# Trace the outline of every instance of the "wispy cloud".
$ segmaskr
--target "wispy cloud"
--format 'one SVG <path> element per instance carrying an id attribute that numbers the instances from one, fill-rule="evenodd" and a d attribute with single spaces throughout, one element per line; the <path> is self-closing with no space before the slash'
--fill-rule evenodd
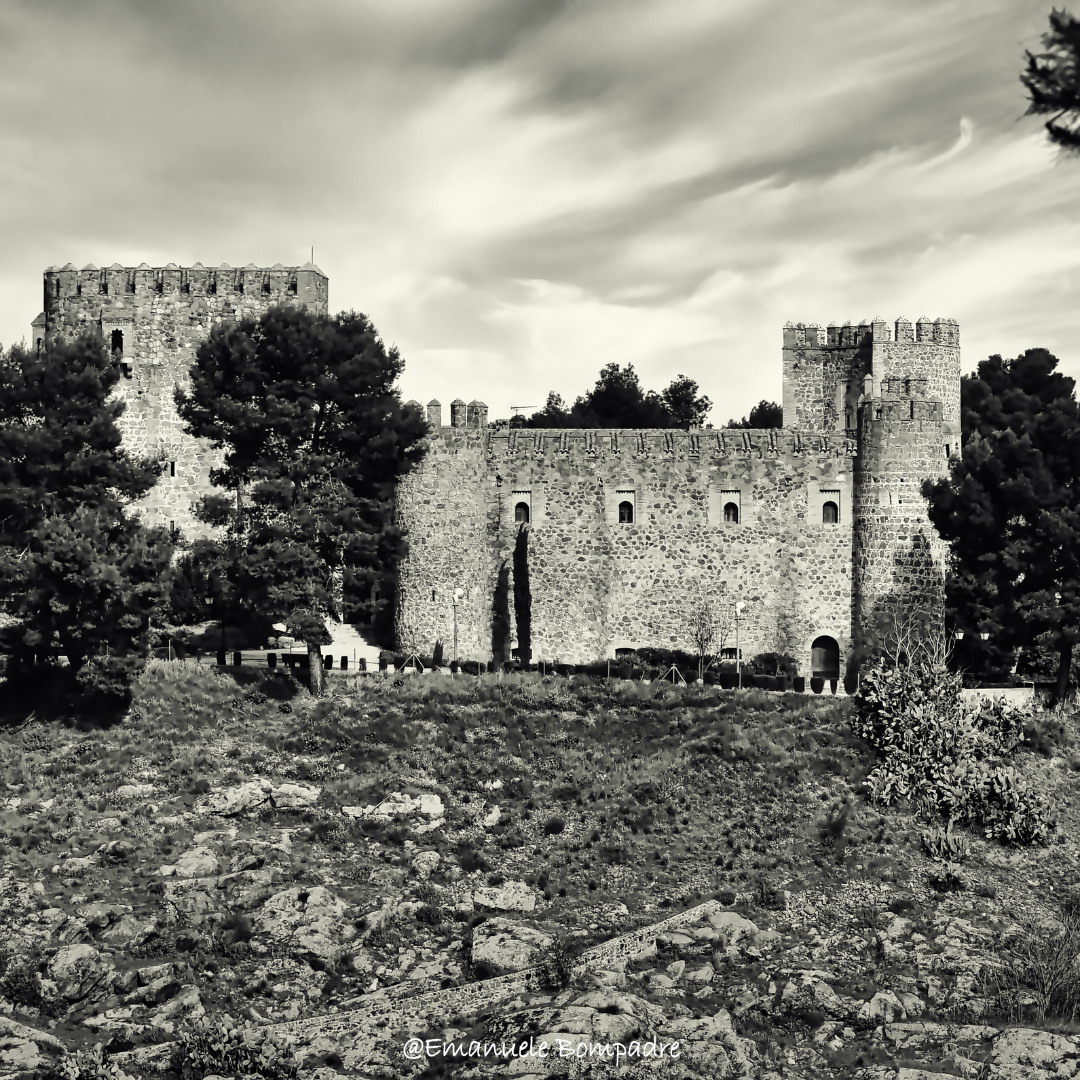
<path id="1" fill-rule="evenodd" d="M 968 367 L 987 354 L 1046 344 L 1079 376 L 1070 306 L 1080 280 L 1080 162 L 1059 161 L 1029 118 L 1017 78 L 1024 48 L 1036 45 L 1047 14 L 1034 0 L 873 0 L 855 5 L 836 0 L 680 0 L 521 0 L 495 7 L 479 0 L 258 1 L 148 5 L 135 0 L 23 1 L 0 7 L 0 283 L 5 292 L 0 341 L 24 336 L 40 304 L 40 273 L 48 263 L 304 261 L 310 245 L 331 279 L 331 305 L 364 310 L 404 355 L 406 397 L 486 399 L 495 415 L 543 400 L 551 388 L 570 398 L 585 390 L 606 362 L 633 362 L 647 385 L 660 388 L 679 372 L 693 376 L 716 403 L 714 422 L 742 414 L 761 397 L 779 397 L 779 335 L 782 322 L 944 314 L 959 318 Z"/>

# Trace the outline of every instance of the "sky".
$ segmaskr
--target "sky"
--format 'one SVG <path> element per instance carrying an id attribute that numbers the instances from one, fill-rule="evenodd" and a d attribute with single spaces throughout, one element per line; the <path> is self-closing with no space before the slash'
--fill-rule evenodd
<path id="1" fill-rule="evenodd" d="M 1046 346 L 1080 379 L 1080 161 L 1052 149 L 1017 77 L 1048 26 L 1049 0 L 355 0 L 183 0 L 3 0 L 0 21 L 0 343 L 24 340 L 41 308 L 41 273 L 51 264 L 301 265 L 312 256 L 329 278 L 331 310 L 362 311 L 404 358 L 403 398 L 485 400 L 492 418 L 541 407 L 552 389 L 570 401 L 591 387 L 606 363 L 633 364 L 645 388 L 660 390 L 685 373 L 713 400 L 712 423 L 742 416 L 761 398 L 779 401 L 782 324 L 948 316 L 959 321 L 964 371 L 990 355 Z"/>

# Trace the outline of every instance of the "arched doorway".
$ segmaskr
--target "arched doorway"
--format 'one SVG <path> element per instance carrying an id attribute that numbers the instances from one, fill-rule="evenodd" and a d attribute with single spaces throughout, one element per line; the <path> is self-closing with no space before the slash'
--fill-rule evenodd
<path id="1" fill-rule="evenodd" d="M 811 676 L 828 680 L 840 678 L 840 654 L 838 644 L 834 638 L 827 636 L 820 636 L 813 640 L 811 651 Z"/>

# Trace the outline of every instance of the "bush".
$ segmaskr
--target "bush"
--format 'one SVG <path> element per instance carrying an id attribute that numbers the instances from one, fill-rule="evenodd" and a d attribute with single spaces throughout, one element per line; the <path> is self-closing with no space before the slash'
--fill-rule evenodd
<path id="1" fill-rule="evenodd" d="M 774 677 L 795 677 L 798 673 L 798 663 L 791 655 L 775 652 L 764 652 L 756 655 L 749 661 L 748 666 L 752 673 Z"/>
<path id="2" fill-rule="evenodd" d="M 568 988 L 573 974 L 573 957 L 568 934 L 561 932 L 552 939 L 551 944 L 543 953 L 538 964 L 540 980 L 543 987 L 553 993 Z"/>
<path id="3" fill-rule="evenodd" d="M 1039 795 L 1009 767 L 993 761 L 1012 752 L 1021 744 L 1025 711 L 1001 702 L 981 702 L 972 709 L 962 702 L 960 676 L 935 666 L 889 667 L 880 662 L 863 674 L 852 721 L 853 732 L 873 746 L 881 761 L 866 782 L 870 800 L 889 805 L 902 798 L 924 798 L 945 820 L 979 827 L 987 837 L 1016 845 L 1046 842 L 1054 825 Z"/>
<path id="4" fill-rule="evenodd" d="M 119 1066 L 109 1061 L 109 1056 L 103 1045 L 99 1043 L 92 1047 L 80 1050 L 74 1053 L 66 1053 L 55 1065 L 49 1066 L 34 1074 L 36 1080 L 133 1080 L 130 1074 L 121 1070 Z"/>
<path id="5" fill-rule="evenodd" d="M 291 1044 L 248 1021 L 242 1026 L 235 1025 L 227 1015 L 215 1020 L 197 1019 L 189 1027 L 179 1030 L 169 1066 L 184 1080 L 201 1080 L 210 1075 L 261 1076 L 265 1080 L 296 1080 L 298 1073 L 291 1051 Z"/>
<path id="6" fill-rule="evenodd" d="M 544 834 L 548 836 L 558 835 L 564 831 L 565 823 L 563 819 L 557 816 L 549 819 L 544 826 Z"/>

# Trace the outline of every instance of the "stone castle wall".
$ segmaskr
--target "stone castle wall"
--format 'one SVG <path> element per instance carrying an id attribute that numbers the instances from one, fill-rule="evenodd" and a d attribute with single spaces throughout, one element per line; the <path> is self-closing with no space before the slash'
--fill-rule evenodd
<path id="1" fill-rule="evenodd" d="M 119 343 L 116 355 L 125 374 L 114 391 L 126 407 L 120 423 L 126 449 L 135 456 L 149 456 L 163 462 L 163 472 L 157 484 L 136 508 L 150 524 L 174 524 L 191 537 L 205 531 L 192 515 L 192 503 L 210 490 L 209 471 L 220 464 L 220 457 L 206 442 L 184 434 L 174 406 L 174 389 L 186 382 L 196 349 L 216 322 L 260 316 L 270 306 L 280 303 L 300 304 L 325 314 L 328 301 L 327 278 L 316 267 L 230 268 L 177 267 L 172 264 L 163 268 L 76 268 L 50 269 L 44 276 L 44 319 L 35 324 L 35 338 L 54 336 L 71 339 L 89 330 L 100 332 L 108 349 Z"/>
<path id="2" fill-rule="evenodd" d="M 744 657 L 762 651 L 791 652 L 808 667 L 812 640 L 825 633 L 848 649 L 852 619 L 852 494 L 854 442 L 841 436 L 784 431 L 707 432 L 621 431 L 476 431 L 444 428 L 431 434 L 429 459 L 404 482 L 398 507 L 409 532 L 410 553 L 401 580 L 401 644 L 428 654 L 437 640 L 451 641 L 454 589 L 463 588 L 480 600 L 457 608 L 461 657 L 491 658 L 500 570 L 514 645 L 524 644 L 512 601 L 516 579 L 526 568 L 531 599 L 532 659 L 581 663 L 616 654 L 615 649 L 654 646 L 693 650 L 687 623 L 696 597 L 703 593 L 726 611 L 738 599 L 747 602 L 738 630 Z M 822 523 L 822 502 L 839 499 L 839 522 Z M 633 523 L 618 522 L 618 503 L 629 501 L 635 506 Z M 520 502 L 530 505 L 530 521 L 524 530 L 513 515 Z M 739 507 L 739 522 L 724 521 L 724 505 L 732 501 Z M 735 647 L 733 625 L 722 644 Z"/>

